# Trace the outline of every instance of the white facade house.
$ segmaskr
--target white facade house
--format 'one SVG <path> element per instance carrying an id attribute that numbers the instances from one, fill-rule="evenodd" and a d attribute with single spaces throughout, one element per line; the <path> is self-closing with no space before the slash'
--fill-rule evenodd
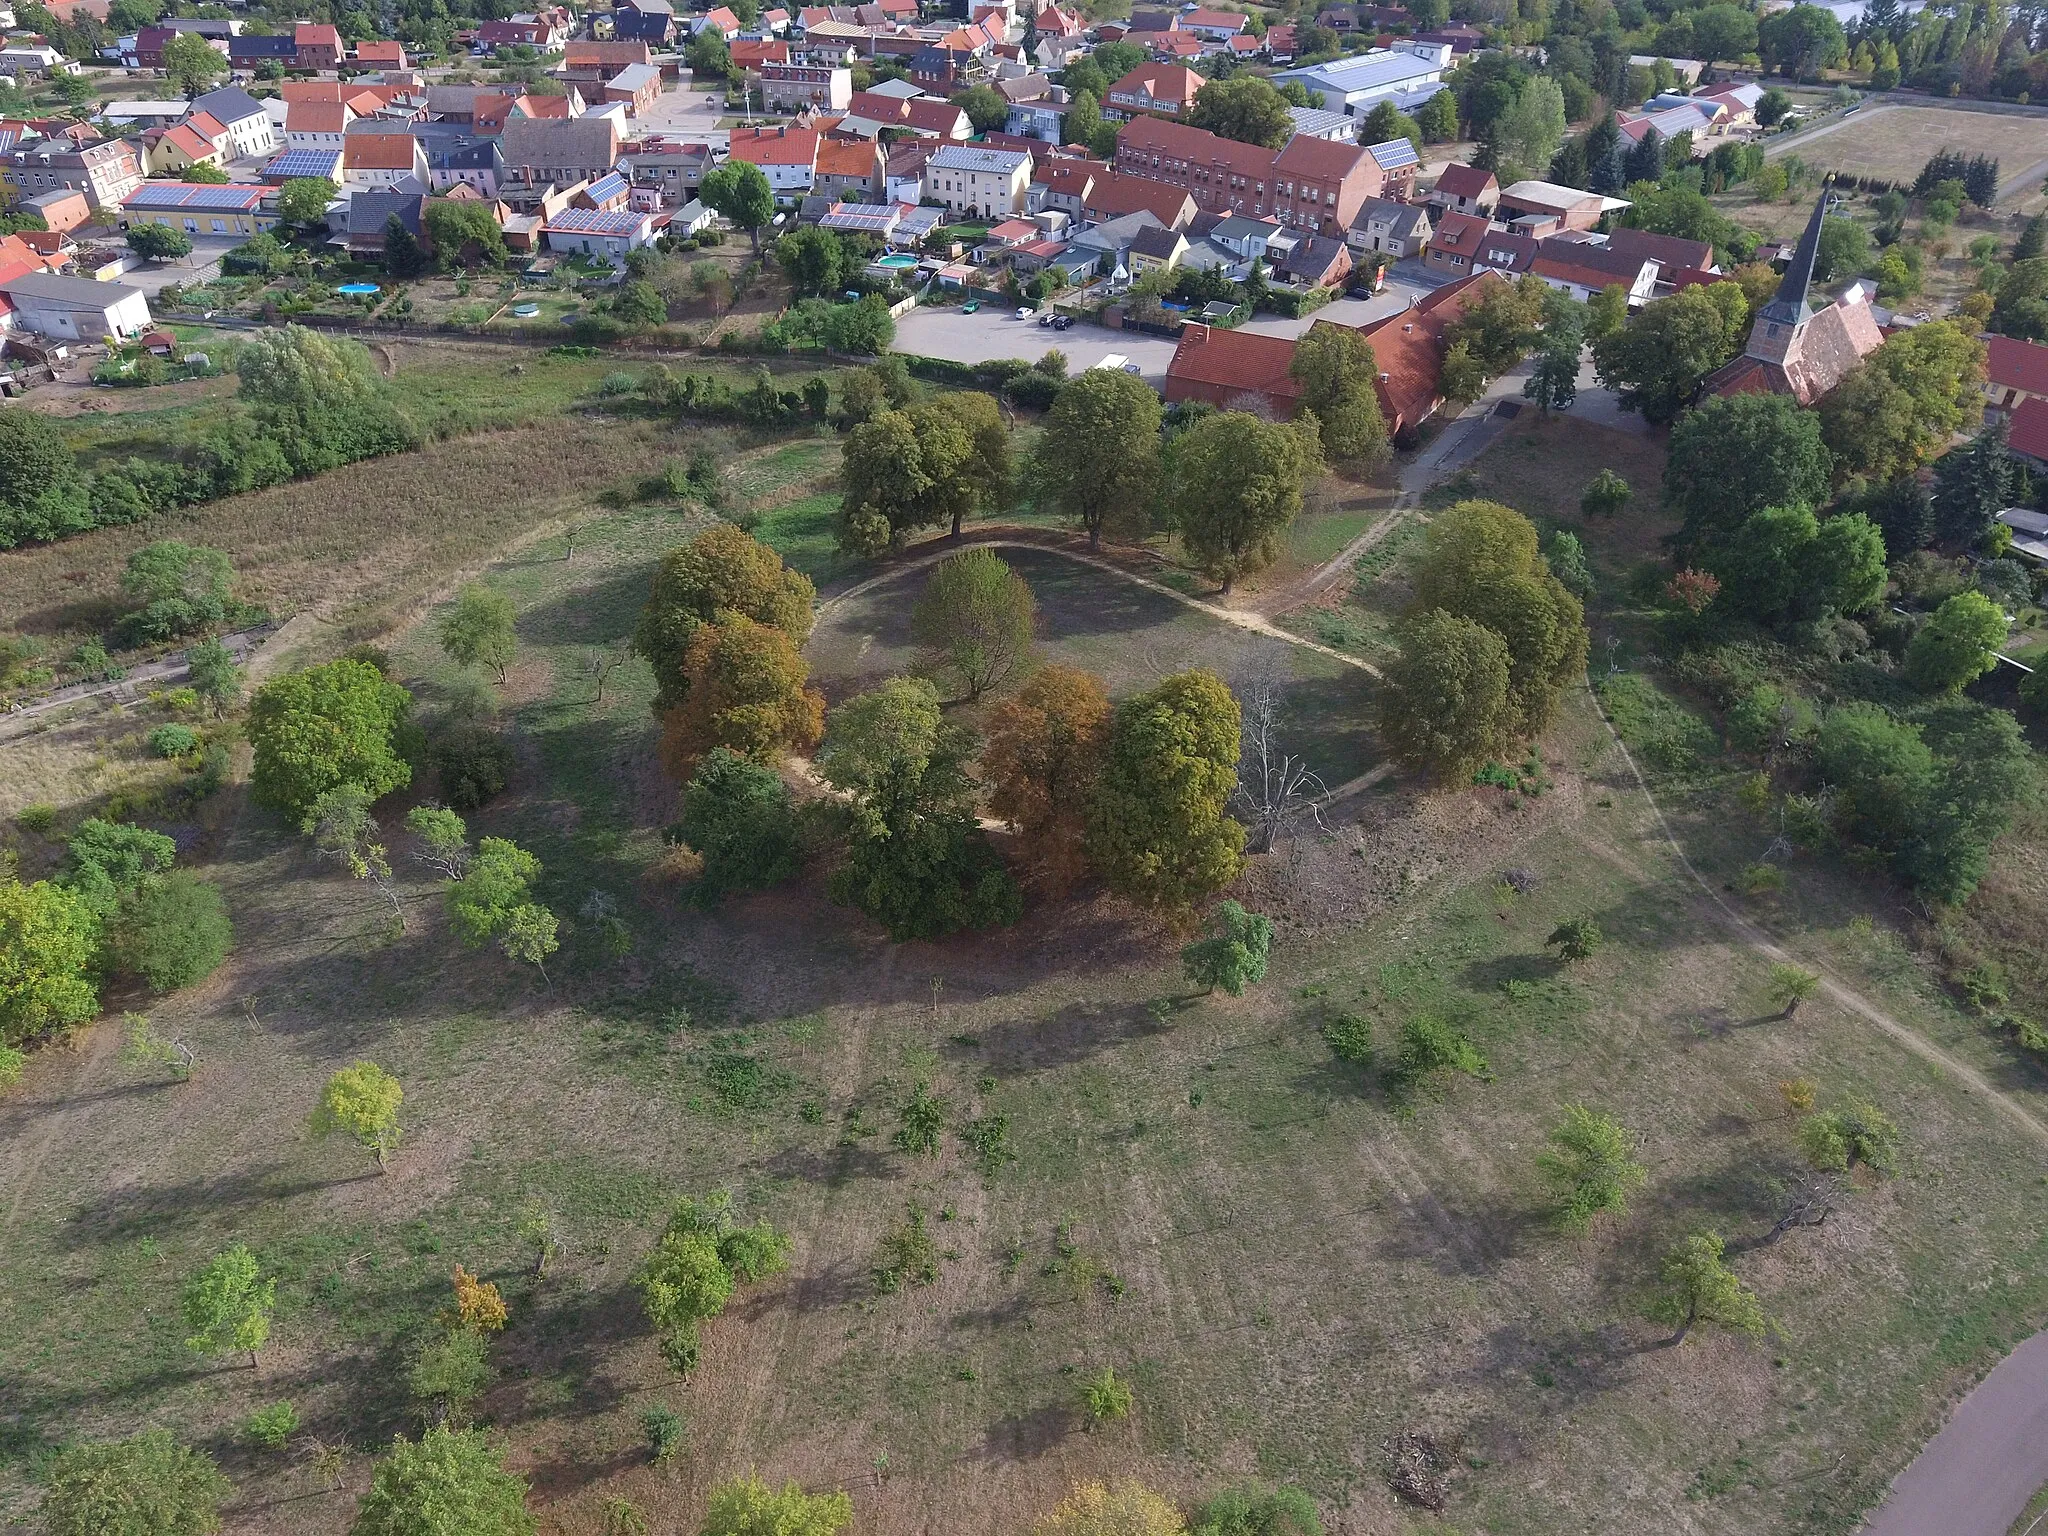
<path id="1" fill-rule="evenodd" d="M 269 108 L 238 87 L 229 86 L 201 95 L 189 104 L 190 114 L 207 113 L 223 125 L 230 158 L 269 157 L 286 148 L 282 122 L 271 115 Z"/>
<path id="2" fill-rule="evenodd" d="M 152 325 L 146 297 L 140 289 L 118 284 L 41 272 L 31 273 L 0 284 L 0 291 L 13 305 L 12 328 L 60 340 L 84 341 L 140 335 Z"/>
<path id="3" fill-rule="evenodd" d="M 935 151 L 926 166 L 924 182 L 925 196 L 942 201 L 951 213 L 992 217 L 1024 213 L 1033 160 L 1028 152 L 949 144 Z"/>

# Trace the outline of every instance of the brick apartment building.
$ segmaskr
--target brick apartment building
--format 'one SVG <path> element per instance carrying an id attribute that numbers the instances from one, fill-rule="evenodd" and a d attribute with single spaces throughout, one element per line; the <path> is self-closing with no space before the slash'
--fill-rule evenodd
<path id="1" fill-rule="evenodd" d="M 1341 237 L 1367 200 L 1382 194 L 1386 175 L 1364 147 L 1297 135 L 1278 151 L 1225 139 L 1208 132 L 1156 118 L 1139 117 L 1121 132 L 1114 164 L 1118 174 L 1139 176 L 1184 189 L 1203 212 L 1273 218 L 1298 230 L 1333 230 Z"/>

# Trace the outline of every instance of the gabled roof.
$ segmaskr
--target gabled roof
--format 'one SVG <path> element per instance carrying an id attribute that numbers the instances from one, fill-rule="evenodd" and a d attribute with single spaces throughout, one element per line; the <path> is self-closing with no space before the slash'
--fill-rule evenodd
<path id="1" fill-rule="evenodd" d="M 310 132 L 343 133 L 356 115 L 346 103 L 339 101 L 303 100 L 289 104 L 286 121 L 287 132 Z"/>
<path id="2" fill-rule="evenodd" d="M 1487 291 L 1487 286 L 1507 280 L 1490 271 L 1463 278 L 1432 291 L 1412 307 L 1362 329 L 1380 372 L 1375 386 L 1390 426 L 1412 426 L 1427 417 L 1439 400 L 1443 333 L 1471 302 Z"/>
<path id="3" fill-rule="evenodd" d="M 1666 270 L 1685 269 L 1708 270 L 1715 264 L 1712 242 L 1697 241 L 1626 227 L 1618 227 L 1610 233 L 1607 244 L 1609 251 L 1654 259 Z"/>
<path id="4" fill-rule="evenodd" d="M 165 130 L 164 141 L 173 145 L 190 160 L 199 160 L 214 155 L 217 151 L 217 146 L 213 140 L 189 126 L 181 124 Z"/>
<path id="5" fill-rule="evenodd" d="M 1150 62 L 1140 65 L 1108 87 L 1109 95 L 1141 95 L 1157 101 L 1168 101 L 1178 104 L 1190 103 L 1205 82 L 1199 74 L 1183 65 L 1161 62 Z"/>
<path id="6" fill-rule="evenodd" d="M 1987 378 L 1989 382 L 2010 389 L 2017 389 L 2031 395 L 2048 397 L 2048 346 L 2001 335 L 1987 335 L 1982 338 L 1987 348 Z"/>
<path id="7" fill-rule="evenodd" d="M 1453 163 L 1445 168 L 1438 178 L 1435 190 L 1446 197 L 1469 199 L 1480 198 L 1491 192 L 1497 195 L 1499 188 L 1492 172 L 1461 163 Z"/>
<path id="8" fill-rule="evenodd" d="M 226 87 L 201 95 L 193 100 L 191 107 L 192 113 L 207 112 L 224 125 L 232 125 L 258 115 L 267 115 L 264 105 L 238 87 Z"/>
<path id="9" fill-rule="evenodd" d="M 178 209 L 251 212 L 258 208 L 271 189 L 261 185 L 238 183 L 224 185 L 152 180 L 144 183 L 122 200 L 122 207 L 152 210 Z"/>
<path id="10" fill-rule="evenodd" d="M 2048 400 L 2031 398 L 2018 405 L 2009 418 L 2008 445 L 2010 449 L 2041 462 L 2048 463 Z"/>
<path id="11" fill-rule="evenodd" d="M 1420 158 L 1411 140 L 1403 137 L 1367 146 L 1367 152 L 1383 172 L 1390 172 L 1420 164 Z"/>
<path id="12" fill-rule="evenodd" d="M 618 139 L 615 118 L 599 114 L 579 119 L 513 116 L 506 121 L 500 144 L 508 168 L 537 167 L 609 168 L 616 159 Z"/>
<path id="13" fill-rule="evenodd" d="M 357 192 L 348 202 L 347 232 L 351 235 L 377 235 L 383 233 L 391 217 L 396 216 L 407 230 L 416 236 L 422 234 L 422 217 L 426 199 L 424 194 L 368 190 Z"/>
<path id="14" fill-rule="evenodd" d="M 740 129 L 731 130 L 730 157 L 758 165 L 792 165 L 815 166 L 821 136 L 815 130 L 785 128 Z"/>
<path id="15" fill-rule="evenodd" d="M 420 151 L 417 140 L 407 133 L 350 133 L 343 141 L 343 164 L 347 170 L 411 170 L 415 168 Z"/>
<path id="16" fill-rule="evenodd" d="M 1185 238 L 1177 231 L 1160 227 L 1143 229 L 1131 240 L 1130 249 L 1133 254 L 1147 256 L 1161 260 L 1170 260 L 1182 252 L 1186 245 Z"/>
<path id="17" fill-rule="evenodd" d="M 1370 154 L 1364 147 L 1297 135 L 1284 146 L 1272 163 L 1272 169 L 1277 174 L 1339 180 L 1351 173 Z"/>
<path id="18" fill-rule="evenodd" d="M 1239 330 L 1218 329 L 1199 324 L 1185 325 L 1167 370 L 1167 379 L 1263 396 L 1290 411 L 1301 395 L 1301 385 L 1289 373 L 1297 344 L 1292 339 Z"/>
<path id="19" fill-rule="evenodd" d="M 1011 174 L 1021 167 L 1028 169 L 1032 159 L 1029 153 L 986 148 L 970 144 L 948 144 L 940 147 L 933 155 L 930 164 L 938 169 L 1001 175 Z"/>

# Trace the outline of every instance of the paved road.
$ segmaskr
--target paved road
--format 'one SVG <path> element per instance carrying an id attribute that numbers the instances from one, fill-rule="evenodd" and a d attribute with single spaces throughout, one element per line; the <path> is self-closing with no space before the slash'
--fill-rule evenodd
<path id="1" fill-rule="evenodd" d="M 1055 348 L 1066 355 L 1071 371 L 1079 371 L 1115 352 L 1138 364 L 1145 381 L 1161 387 L 1176 344 L 1172 339 L 1109 329 L 1079 321 L 1063 334 L 1038 327 L 1034 321 L 1016 321 L 1013 309 L 998 300 L 985 302 L 979 312 L 968 316 L 957 306 L 914 309 L 898 319 L 894 351 L 970 363 L 1015 358 L 1033 362 Z"/>
<path id="2" fill-rule="evenodd" d="M 2048 1482 L 2048 1334 L 2039 1334 L 2021 1344 L 1964 1399 L 1946 1426 L 1894 1481 L 1886 1501 L 1863 1527 L 1860 1536 L 2003 1536 L 2039 1487 Z"/>

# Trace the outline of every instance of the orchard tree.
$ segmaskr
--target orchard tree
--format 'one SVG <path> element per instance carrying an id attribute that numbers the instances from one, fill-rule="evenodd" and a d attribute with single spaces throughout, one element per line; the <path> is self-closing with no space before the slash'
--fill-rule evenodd
<path id="1" fill-rule="evenodd" d="M 250 1369 L 257 1368 L 259 1351 L 268 1338 L 276 1288 L 276 1280 L 263 1278 L 256 1256 L 244 1245 L 238 1244 L 215 1257 L 185 1288 L 180 1299 L 184 1325 L 191 1331 L 185 1345 L 199 1354 L 215 1356 L 248 1351 Z"/>
<path id="2" fill-rule="evenodd" d="M 375 1155 L 380 1173 L 388 1170 L 388 1154 L 401 1137 L 397 1116 L 404 1092 L 396 1079 L 372 1062 L 360 1061 L 332 1073 L 310 1123 L 315 1134 L 323 1136 L 337 1132 L 346 1133 Z"/>
<path id="3" fill-rule="evenodd" d="M 358 784 L 341 784 L 318 795 L 301 819 L 300 828 L 320 855 L 340 864 L 352 879 L 369 882 L 390 902 L 399 932 L 405 932 L 404 908 L 392 880 L 392 873 L 379 824 L 372 813 L 373 798 Z"/>
<path id="4" fill-rule="evenodd" d="M 1819 416 L 1787 395 L 1746 393 L 1707 400 L 1673 426 L 1664 481 L 1664 501 L 1684 517 L 1686 535 L 1695 540 L 1733 532 L 1755 513 L 1768 507 L 1817 506 L 1826 501 L 1834 465 L 1822 438 Z"/>
<path id="5" fill-rule="evenodd" d="M 1165 495 L 1184 549 L 1193 563 L 1229 593 L 1238 578 L 1265 569 L 1277 556 L 1286 532 L 1301 509 L 1303 481 L 1321 462 L 1312 424 L 1278 425 L 1244 412 L 1223 412 L 1205 417 L 1175 439 L 1166 452 Z"/>
<path id="6" fill-rule="evenodd" d="M 952 554 L 935 565 L 911 613 L 910 638 L 920 647 L 925 670 L 950 675 L 970 702 L 1003 683 L 1029 662 L 1036 605 L 1027 583 L 991 549 L 977 548 Z"/>
<path id="7" fill-rule="evenodd" d="M 1106 689 L 1096 675 L 1055 664 L 1040 669 L 992 713 L 980 764 L 989 786 L 989 810 L 1013 828 L 1029 860 L 1045 873 L 1056 893 L 1061 892 L 1087 869 L 1086 832 L 1088 809 L 1096 789 L 1110 718 Z"/>
<path id="8" fill-rule="evenodd" d="M 1317 323 L 1297 343 L 1288 372 L 1301 388 L 1300 407 L 1315 414 L 1322 451 L 1335 460 L 1352 462 L 1361 470 L 1372 468 L 1388 456 L 1387 431 L 1375 389 L 1378 367 L 1369 343 L 1356 328 Z"/>
<path id="9" fill-rule="evenodd" d="M 696 891 L 699 899 L 711 905 L 731 890 L 766 890 L 795 877 L 803 864 L 803 846 L 789 789 L 776 774 L 721 746 L 705 756 L 683 793 L 676 833 L 703 861 Z"/>
<path id="10" fill-rule="evenodd" d="M 1515 714 L 1509 698 L 1510 659 L 1506 641 L 1482 625 L 1441 609 L 1431 609 L 1407 619 L 1398 631 L 1398 655 L 1388 664 L 1380 698 L 1381 730 L 1393 756 L 1405 766 L 1446 783 L 1461 783 L 1487 762 L 1504 756 L 1515 735 Z"/>
<path id="11" fill-rule="evenodd" d="M 419 840 L 420 846 L 415 852 L 415 857 L 448 880 L 460 881 L 468 871 L 473 856 L 468 844 L 466 824 L 458 813 L 444 807 L 425 805 L 416 807 L 408 813 L 405 826 Z"/>
<path id="12" fill-rule="evenodd" d="M 760 229 L 774 217 L 774 194 L 766 177 L 759 167 L 742 160 L 729 160 L 705 175 L 698 195 L 705 204 L 729 220 L 734 226 L 748 231 L 756 256 L 760 251 Z"/>
<path id="13" fill-rule="evenodd" d="M 1897 1172 L 1900 1136 L 1895 1122 L 1866 1102 L 1851 1100 L 1840 1109 L 1824 1111 L 1807 1118 L 1800 1128 L 1801 1146 L 1813 1167 L 1823 1172 L 1846 1173 L 1860 1163 L 1882 1177 Z"/>
<path id="14" fill-rule="evenodd" d="M 634 635 L 634 646 L 652 667 L 657 681 L 656 712 L 665 712 L 680 702 L 688 686 L 682 662 L 692 637 L 721 612 L 732 612 L 783 632 L 798 648 L 806 641 L 812 628 L 815 587 L 802 573 L 787 568 L 780 555 L 736 526 L 721 521 L 683 546 L 668 551 L 657 568 Z"/>
<path id="15" fill-rule="evenodd" d="M 1220 903 L 1211 934 L 1188 944 L 1181 952 L 1184 973 L 1190 982 L 1202 986 L 1206 994 L 1220 987 L 1231 996 L 1241 996 L 1245 987 L 1265 979 L 1273 934 L 1271 919 L 1248 911 L 1231 899 Z"/>
<path id="16" fill-rule="evenodd" d="M 793 1480 L 778 1491 L 752 1472 L 712 1489 L 699 1536 L 836 1536 L 852 1522 L 852 1502 L 844 1492 L 808 1495 Z"/>
<path id="17" fill-rule="evenodd" d="M 1604 937 L 1595 919 L 1585 914 L 1567 919 L 1558 925 L 1545 941 L 1545 947 L 1555 949 L 1563 961 L 1570 962 L 1591 958 L 1604 941 Z"/>
<path id="18" fill-rule="evenodd" d="M 207 1536 L 220 1529 L 219 1505 L 234 1489 L 206 1453 L 178 1444 L 167 1430 L 154 1429 L 121 1441 L 74 1445 L 58 1453 L 50 1462 L 46 1489 L 38 1513 L 47 1536 Z"/>
<path id="19" fill-rule="evenodd" d="M 0 881 L 0 1046 L 17 1048 L 50 1033 L 90 1020 L 100 1011 L 95 976 L 101 921 L 87 898 L 47 881 L 26 885 L 11 879 Z"/>
<path id="20" fill-rule="evenodd" d="M 1724 1263 L 1725 1244 L 1718 1234 L 1708 1231 L 1693 1234 L 1667 1253 L 1662 1266 L 1661 1291 L 1651 1308 L 1651 1320 L 1676 1325 L 1668 1345 L 1681 1344 L 1694 1325 L 1709 1324 L 1760 1339 L 1769 1326 L 1755 1294 Z"/>
<path id="21" fill-rule="evenodd" d="M 537 1526 L 526 1507 L 527 1479 L 505 1468 L 503 1450 L 477 1431 L 437 1426 L 428 1429 L 416 1443 L 396 1436 L 387 1455 L 377 1463 L 368 1491 L 362 1496 L 349 1536 L 443 1536 L 459 1530 L 465 1536 L 532 1536 Z"/>
<path id="22" fill-rule="evenodd" d="M 686 781 L 704 755 L 721 746 L 764 766 L 773 767 L 790 751 L 807 749 L 818 741 L 824 720 L 824 697 L 807 685 L 808 667 L 787 633 L 729 611 L 697 629 L 685 649 L 679 671 L 685 686 L 680 702 L 666 713 L 660 749 L 663 761 L 676 778 Z"/>
<path id="23" fill-rule="evenodd" d="M 492 669 L 502 685 L 516 649 L 515 610 L 510 596 L 481 584 L 465 586 L 453 608 L 442 618 L 437 632 L 441 648 L 451 659 L 464 666 L 481 665 Z"/>
<path id="24" fill-rule="evenodd" d="M 1090 822 L 1092 855 L 1110 889 L 1143 905 L 1182 915 L 1235 878 L 1242 866 L 1245 829 L 1225 812 L 1237 780 L 1242 712 L 1227 686 L 1210 671 L 1194 670 L 1173 675 L 1120 705 L 1114 714 Z"/>
<path id="25" fill-rule="evenodd" d="M 1907 679 L 1921 692 L 1953 694 L 1998 665 L 1997 649 L 2005 643 L 2009 627 L 2002 608 L 1979 592 L 1969 591 L 1950 596 L 1915 632 L 1906 650 L 1905 665 Z"/>
<path id="26" fill-rule="evenodd" d="M 357 785 L 374 800 L 411 782 L 411 769 L 398 752 L 395 738 L 411 707 L 411 695 L 367 662 L 343 659 L 274 679 L 256 691 L 250 706 L 247 731 L 255 752 L 251 789 L 258 802 L 295 819 L 303 816 L 322 793 L 343 784 Z"/>
<path id="27" fill-rule="evenodd" d="M 1557 1220 L 1569 1231 L 1584 1231 L 1601 1212 L 1623 1213 L 1629 1190 L 1645 1182 L 1648 1173 L 1637 1159 L 1634 1137 L 1613 1118 L 1578 1105 L 1567 1106 L 1564 1121 L 1549 1133 L 1550 1148 L 1538 1155 L 1537 1165 L 1552 1186 L 1557 1200 Z"/>
<path id="28" fill-rule="evenodd" d="M 777 1275 L 787 1269 L 791 1242 L 764 1220 L 744 1229 L 735 1224 L 728 1200 L 720 1197 L 707 1201 L 684 1199 L 676 1208 L 659 1240 L 642 1265 L 636 1280 L 650 1318 L 663 1333 L 662 1353 L 679 1372 L 693 1369 L 699 1356 L 701 1324 L 721 1314 L 737 1287 Z"/>
<path id="29" fill-rule="evenodd" d="M 1091 548 L 1099 548 L 1103 534 L 1136 536 L 1143 533 L 1157 494 L 1160 471 L 1159 435 L 1161 412 L 1158 394 L 1141 380 L 1118 370 L 1088 369 L 1062 386 L 1046 416 L 1032 462 L 1031 478 L 1041 498 L 1087 531 Z"/>
<path id="30" fill-rule="evenodd" d="M 447 911 L 458 938 L 468 947 L 478 948 L 506 933 L 515 913 L 531 905 L 531 887 L 543 871 L 539 859 L 508 839 L 482 838 L 463 876 L 450 885 L 446 893 Z"/>
<path id="31" fill-rule="evenodd" d="M 552 986 L 545 967 L 545 958 L 559 949 L 558 921 L 547 907 L 534 903 L 526 903 L 512 909 L 498 933 L 499 950 L 511 961 L 535 965 L 547 985 Z"/>
<path id="32" fill-rule="evenodd" d="M 1780 1007 L 1779 1017 L 1788 1020 L 1794 1017 L 1802 1004 L 1817 995 L 1821 988 L 1821 978 L 1815 973 L 1791 964 L 1779 963 L 1772 966 L 1769 979 L 1769 993 L 1772 1001 Z"/>

